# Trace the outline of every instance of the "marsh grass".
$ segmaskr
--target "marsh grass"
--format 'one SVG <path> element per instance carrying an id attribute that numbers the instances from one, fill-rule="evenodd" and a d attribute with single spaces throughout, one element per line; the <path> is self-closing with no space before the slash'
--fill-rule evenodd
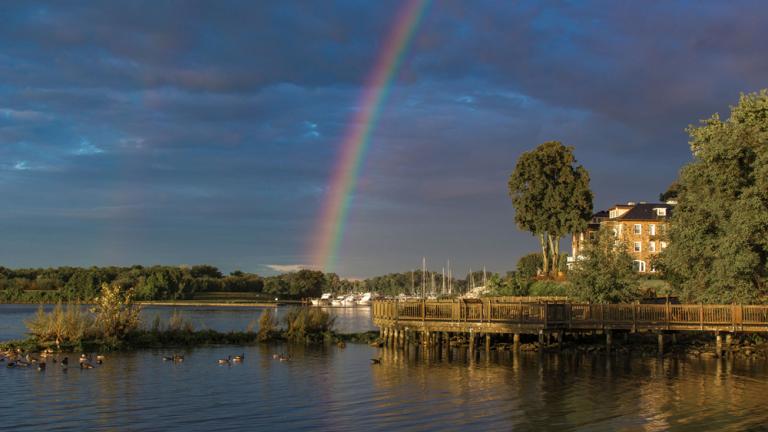
<path id="1" fill-rule="evenodd" d="M 50 313 L 45 312 L 42 305 L 38 308 L 37 312 L 34 317 L 25 322 L 29 332 L 36 340 L 50 344 L 54 344 L 57 348 L 63 345 L 75 345 L 80 343 L 92 329 L 93 325 L 93 321 L 92 317 L 82 311 L 81 306 L 76 304 L 68 304 L 65 306 L 58 302 Z"/>
<path id="2" fill-rule="evenodd" d="M 297 307 L 289 310 L 284 318 L 286 328 L 284 334 L 287 339 L 293 341 L 316 341 L 320 339 L 331 337 L 335 321 L 335 317 L 320 308 L 304 307 Z"/>
<path id="3" fill-rule="evenodd" d="M 170 317 L 168 322 L 167 331 L 176 332 L 185 332 L 189 333 L 194 332 L 194 326 L 190 320 L 184 316 L 184 314 L 176 310 L 174 310 Z"/>

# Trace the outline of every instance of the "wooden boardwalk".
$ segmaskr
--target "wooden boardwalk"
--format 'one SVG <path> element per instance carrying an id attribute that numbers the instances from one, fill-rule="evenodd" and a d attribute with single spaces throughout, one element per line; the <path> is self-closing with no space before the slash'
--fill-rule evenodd
<path id="1" fill-rule="evenodd" d="M 659 332 L 660 349 L 663 343 L 663 334 L 678 332 L 713 332 L 720 344 L 721 334 L 756 332 L 768 332 L 768 306 L 760 305 L 627 304 L 588 304 L 557 302 L 540 302 L 512 301 L 508 298 L 488 298 L 480 300 L 414 300 L 410 301 L 380 300 L 372 302 L 372 318 L 375 325 L 379 327 L 386 343 L 395 345 L 403 344 L 405 339 L 416 337 L 427 343 L 440 339 L 442 335 L 449 337 L 451 333 L 467 333 L 472 340 L 477 335 L 486 335 L 486 346 L 490 344 L 490 335 L 511 334 L 517 343 L 520 334 L 538 334 L 541 342 L 543 336 L 555 335 L 560 341 L 563 333 L 602 332 L 607 335 L 607 344 L 611 343 L 612 331 L 645 332 Z"/>

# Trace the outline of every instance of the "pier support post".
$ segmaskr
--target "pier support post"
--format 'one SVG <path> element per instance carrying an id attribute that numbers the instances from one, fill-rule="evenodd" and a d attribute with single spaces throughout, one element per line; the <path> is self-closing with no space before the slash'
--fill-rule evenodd
<path id="1" fill-rule="evenodd" d="M 657 336 L 658 342 L 658 351 L 659 355 L 663 355 L 664 353 L 664 334 L 663 332 L 659 332 Z"/>
<path id="2" fill-rule="evenodd" d="M 383 338 L 383 342 L 384 346 L 388 346 L 389 342 L 389 331 L 390 331 L 388 327 L 386 327 L 382 329 Z"/>
<path id="3" fill-rule="evenodd" d="M 725 340 L 725 355 L 730 357 L 731 353 L 732 339 L 732 334 L 727 332 Z"/>
<path id="4" fill-rule="evenodd" d="M 520 334 L 518 333 L 514 333 L 513 338 L 513 350 L 516 352 L 520 351 Z"/>
<path id="5" fill-rule="evenodd" d="M 556 334 L 556 341 L 558 345 L 558 351 L 561 351 L 562 349 L 562 345 L 563 341 L 564 333 L 563 331 L 558 331 Z"/>
<path id="6" fill-rule="evenodd" d="M 677 334 L 675 331 L 671 336 L 671 342 L 673 345 L 677 344 Z"/>
<path id="7" fill-rule="evenodd" d="M 475 333 L 470 331 L 469 336 L 469 349 L 471 353 L 474 353 L 475 349 Z"/>
<path id="8" fill-rule="evenodd" d="M 539 349 L 543 348 L 545 339 L 544 331 L 543 330 L 539 330 L 538 339 Z"/>
<path id="9" fill-rule="evenodd" d="M 718 357 L 722 357 L 722 351 L 723 353 L 722 346 L 722 335 L 720 332 L 716 332 L 716 356 Z"/>
<path id="10" fill-rule="evenodd" d="M 606 331 L 605 329 L 606 343 L 606 352 L 609 353 L 611 352 L 613 340 L 612 335 L 612 330 L 608 329 Z"/>
<path id="11" fill-rule="evenodd" d="M 491 345 L 491 335 L 490 333 L 486 333 L 485 336 L 485 348 L 486 354 L 490 353 Z"/>

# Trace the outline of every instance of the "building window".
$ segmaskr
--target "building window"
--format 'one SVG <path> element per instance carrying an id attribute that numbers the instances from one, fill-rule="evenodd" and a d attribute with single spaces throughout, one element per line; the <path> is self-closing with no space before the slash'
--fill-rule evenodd
<path id="1" fill-rule="evenodd" d="M 610 210 L 609 215 L 609 219 L 610 217 L 612 219 L 616 217 L 616 212 L 617 214 L 616 210 Z"/>
<path id="2" fill-rule="evenodd" d="M 666 216 L 666 208 L 655 208 L 658 217 L 659 216 Z"/>
<path id="3" fill-rule="evenodd" d="M 649 233 L 651 236 L 655 236 L 656 234 L 656 225 L 654 224 L 650 224 L 649 227 Z"/>
<path id="4" fill-rule="evenodd" d="M 641 242 L 634 242 L 634 252 L 641 252 Z"/>
<path id="5" fill-rule="evenodd" d="M 644 261 L 638 260 L 634 260 L 633 263 L 633 267 L 634 271 L 639 272 L 645 272 L 646 270 L 646 264 Z"/>
<path id="6" fill-rule="evenodd" d="M 634 228 L 633 231 L 635 235 L 639 235 L 642 234 L 642 225 L 640 224 L 634 224 Z"/>
<path id="7" fill-rule="evenodd" d="M 662 250 L 666 248 L 667 246 L 667 242 L 663 241 L 661 241 L 660 244 L 660 246 Z"/>
<path id="8" fill-rule="evenodd" d="M 649 244 L 649 252 L 656 252 L 656 248 L 655 243 L 656 245 L 655 241 L 650 241 Z"/>

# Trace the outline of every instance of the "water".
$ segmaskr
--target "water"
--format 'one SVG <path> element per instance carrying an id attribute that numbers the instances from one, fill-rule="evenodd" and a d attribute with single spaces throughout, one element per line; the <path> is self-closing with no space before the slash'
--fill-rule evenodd
<path id="1" fill-rule="evenodd" d="M 169 317 L 176 311 L 192 322 L 196 329 L 211 329 L 224 332 L 233 331 L 243 331 L 253 322 L 257 323 L 260 315 L 266 308 L 256 307 L 175 306 L 146 306 L 142 309 L 141 318 L 145 324 L 149 325 L 157 315 L 163 323 L 167 323 Z M 34 315 L 38 306 L 30 305 L 0 304 L 0 341 L 25 338 L 26 329 L 24 321 Z M 377 329 L 371 324 L 370 308 L 357 307 L 355 308 L 324 308 L 336 316 L 335 330 L 344 333 L 359 332 Z M 278 307 L 277 312 L 278 319 L 282 317 L 289 307 Z M 51 310 L 54 305 L 46 305 L 45 310 Z"/>
<path id="2" fill-rule="evenodd" d="M 768 388 L 768 365 L 765 361 L 697 359 L 617 358 L 502 352 L 470 359 L 456 351 L 450 361 L 442 354 L 374 348 L 350 343 L 345 350 L 334 346 L 309 348 L 300 345 L 266 344 L 243 347 L 206 347 L 182 351 L 186 360 L 178 365 L 161 360 L 173 350 L 147 350 L 109 355 L 103 365 L 90 371 L 72 367 L 66 372 L 51 364 L 47 370 L 0 368 L 0 430 L 168 430 L 172 431 L 249 430 L 330 430 L 334 431 L 421 430 L 476 430 L 489 429 L 582 431 L 715 431 L 768 430 L 768 411 L 763 407 Z M 187 309 L 183 312 L 208 317 L 209 325 L 236 326 L 249 321 L 253 312 Z M 244 364 L 219 367 L 216 359 L 245 352 Z M 288 353 L 292 360 L 283 363 L 272 357 L 277 353 Z M 9 307 L 0 307 L 0 323 L 8 319 Z M 374 366 L 368 359 L 380 357 L 382 363 Z M 232 314 L 232 322 L 226 323 L 226 314 Z"/>

